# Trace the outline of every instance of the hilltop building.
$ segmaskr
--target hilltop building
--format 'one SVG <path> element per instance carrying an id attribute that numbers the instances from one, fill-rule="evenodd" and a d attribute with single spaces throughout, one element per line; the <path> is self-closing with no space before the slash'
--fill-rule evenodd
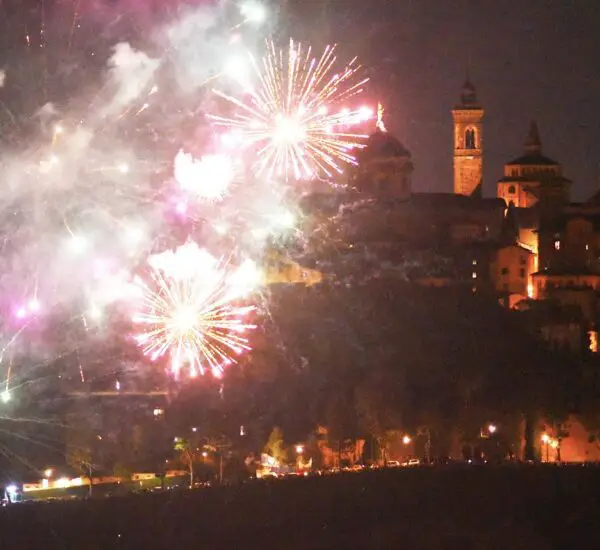
<path id="1" fill-rule="evenodd" d="M 454 193 L 468 196 L 481 189 L 483 178 L 483 124 L 484 110 L 478 100 L 475 88 L 468 78 L 463 87 L 459 103 L 452 111 L 454 126 L 454 150 L 453 157 L 454 179 Z"/>

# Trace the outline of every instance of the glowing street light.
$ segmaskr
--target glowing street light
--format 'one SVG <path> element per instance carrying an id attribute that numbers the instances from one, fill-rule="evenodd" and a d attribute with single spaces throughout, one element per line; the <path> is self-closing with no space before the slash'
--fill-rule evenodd
<path id="1" fill-rule="evenodd" d="M 408 435 L 404 435 L 402 439 L 402 441 L 404 445 L 408 445 L 411 441 L 411 437 Z"/>
<path id="2" fill-rule="evenodd" d="M 53 476 L 54 471 L 52 468 L 48 468 L 44 470 L 44 477 L 48 479 L 49 478 Z"/>
<path id="3" fill-rule="evenodd" d="M 297 454 L 302 454 L 304 451 L 304 446 L 300 444 L 298 445 L 296 445 L 295 449 Z"/>
<path id="4" fill-rule="evenodd" d="M 488 429 L 488 430 L 490 434 L 494 434 L 497 430 L 497 426 L 493 424 L 489 424 Z"/>

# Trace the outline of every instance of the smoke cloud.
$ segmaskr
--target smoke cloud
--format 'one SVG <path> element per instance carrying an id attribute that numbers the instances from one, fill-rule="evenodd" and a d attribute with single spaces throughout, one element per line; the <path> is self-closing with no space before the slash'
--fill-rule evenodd
<path id="1" fill-rule="evenodd" d="M 133 48 L 127 43 L 119 43 L 114 48 L 114 52 L 108 62 L 110 80 L 117 89 L 112 100 L 106 107 L 104 114 L 113 114 L 126 107 L 141 96 L 148 87 L 154 76 L 160 64 L 159 60 L 153 59 L 143 52 Z"/>

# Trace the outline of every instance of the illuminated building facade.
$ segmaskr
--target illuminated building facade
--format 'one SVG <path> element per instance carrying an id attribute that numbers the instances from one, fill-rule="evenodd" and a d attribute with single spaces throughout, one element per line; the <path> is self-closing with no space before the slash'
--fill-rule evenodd
<path id="1" fill-rule="evenodd" d="M 454 127 L 454 147 L 453 151 L 454 185 L 454 193 L 464 195 L 472 195 L 482 183 L 483 177 L 483 124 L 484 110 L 478 100 L 475 88 L 468 78 L 463 87 L 459 104 L 452 111 Z"/>

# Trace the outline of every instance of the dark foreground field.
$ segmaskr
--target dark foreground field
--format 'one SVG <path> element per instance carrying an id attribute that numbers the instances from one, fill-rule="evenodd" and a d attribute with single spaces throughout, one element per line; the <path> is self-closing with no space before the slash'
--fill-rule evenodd
<path id="1" fill-rule="evenodd" d="M 444 469 L 400 469 L 314 478 L 252 483 L 236 487 L 115 498 L 83 502 L 31 503 L 0 510 L 0 548 L 37 549 L 124 549 L 145 550 L 175 548 L 180 549 L 367 549 L 488 550 L 600 549 L 600 469 L 585 467 L 531 467 L 479 467 Z"/>

